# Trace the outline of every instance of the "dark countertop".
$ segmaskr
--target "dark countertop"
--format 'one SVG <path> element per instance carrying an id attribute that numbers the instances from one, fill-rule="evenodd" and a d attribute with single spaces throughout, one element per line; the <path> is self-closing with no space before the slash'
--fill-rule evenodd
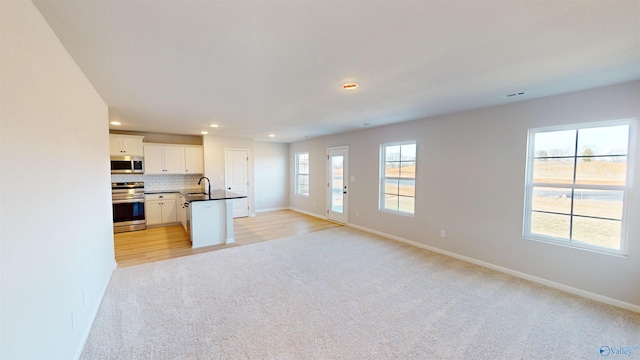
<path id="1" fill-rule="evenodd" d="M 145 194 L 179 193 L 186 198 L 189 202 L 196 201 L 207 201 L 224 200 L 231 199 L 246 198 L 247 196 L 232 192 L 221 189 L 217 189 L 213 190 L 211 194 L 207 194 L 200 188 L 189 188 L 191 189 L 169 190 L 159 190 L 145 191 Z"/>
<path id="2" fill-rule="evenodd" d="M 145 190 L 144 194 L 154 194 L 173 193 L 179 193 L 185 196 L 190 193 L 204 192 L 202 188 L 186 188 L 184 189 L 163 190 Z"/>
<path id="3" fill-rule="evenodd" d="M 211 194 L 193 194 L 183 193 L 186 199 L 191 202 L 196 201 L 206 201 L 221 200 L 234 199 L 247 198 L 247 196 L 229 191 L 224 190 L 220 189 L 215 189 L 217 190 L 212 190 Z"/>

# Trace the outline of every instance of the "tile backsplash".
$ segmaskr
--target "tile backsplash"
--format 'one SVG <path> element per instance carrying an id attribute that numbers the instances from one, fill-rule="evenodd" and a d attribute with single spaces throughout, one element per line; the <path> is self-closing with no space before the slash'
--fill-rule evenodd
<path id="1" fill-rule="evenodd" d="M 202 175 L 197 174 L 195 175 L 157 175 L 123 174 L 115 174 L 111 176 L 111 182 L 127 182 L 140 181 L 144 182 L 145 187 L 145 191 L 173 190 L 177 190 L 195 188 L 200 188 L 201 186 L 197 184 Z"/>

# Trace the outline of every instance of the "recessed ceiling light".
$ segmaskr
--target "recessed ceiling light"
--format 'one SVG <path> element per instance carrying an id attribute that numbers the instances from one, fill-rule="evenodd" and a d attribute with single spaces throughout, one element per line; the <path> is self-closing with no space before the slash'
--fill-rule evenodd
<path id="1" fill-rule="evenodd" d="M 346 83 L 342 85 L 342 88 L 345 90 L 352 90 L 358 87 L 358 84 L 356 83 Z"/>
<path id="2" fill-rule="evenodd" d="M 272 138 L 275 137 L 275 134 L 271 133 L 272 134 L 267 135 Z"/>
<path id="3" fill-rule="evenodd" d="M 204 135 L 208 134 L 208 132 L 206 131 L 201 131 L 201 134 Z"/>
<path id="4" fill-rule="evenodd" d="M 121 122 L 117 121 L 111 121 L 110 124 L 113 125 L 118 126 L 122 124 Z"/>
<path id="5" fill-rule="evenodd" d="M 213 128 L 216 128 L 220 126 L 217 124 L 210 124 L 209 126 Z"/>

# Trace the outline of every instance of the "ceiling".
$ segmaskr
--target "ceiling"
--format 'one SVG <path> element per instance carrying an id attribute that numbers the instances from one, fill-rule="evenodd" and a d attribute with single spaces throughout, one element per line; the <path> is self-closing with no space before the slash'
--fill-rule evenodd
<path id="1" fill-rule="evenodd" d="M 111 1 L 33 0 L 59 39 L 108 105 L 110 120 L 122 121 L 122 126 L 109 128 L 119 130 L 198 135 L 203 129 L 212 134 L 285 142 L 358 129 L 365 123 L 376 126 L 558 94 L 640 79 L 640 0 L 594 1 L 495 0 L 349 1 L 310 0 L 288 1 Z M 342 90 L 342 83 L 359 83 L 356 90 Z M 519 92 L 526 95 L 504 98 L 506 94 Z"/>

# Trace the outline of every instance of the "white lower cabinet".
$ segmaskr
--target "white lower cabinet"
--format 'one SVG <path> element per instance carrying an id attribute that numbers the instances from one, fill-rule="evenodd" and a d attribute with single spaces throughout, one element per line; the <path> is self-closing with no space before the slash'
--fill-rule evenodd
<path id="1" fill-rule="evenodd" d="M 145 216 L 147 225 L 152 225 L 178 222 L 176 202 L 176 193 L 164 193 L 162 194 L 149 194 L 145 196 Z"/>
<path id="2" fill-rule="evenodd" d="M 181 195 L 178 195 L 178 199 L 176 205 L 178 222 L 180 222 L 183 226 L 186 232 L 187 230 L 188 232 L 187 223 L 187 212 L 188 210 L 185 198 Z"/>

